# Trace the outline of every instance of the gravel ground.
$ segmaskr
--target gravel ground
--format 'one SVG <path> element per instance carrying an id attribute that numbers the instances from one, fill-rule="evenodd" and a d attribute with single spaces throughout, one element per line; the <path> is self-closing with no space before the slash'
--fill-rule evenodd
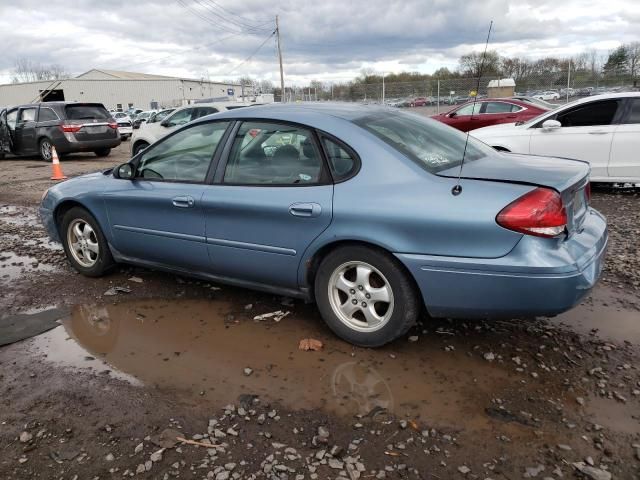
<path id="1" fill-rule="evenodd" d="M 640 269 L 639 260 L 640 200 L 637 192 L 594 189 L 592 204 L 608 217 L 611 241 L 602 281 L 580 307 L 558 318 L 485 322 L 426 320 L 405 338 L 378 350 L 355 348 L 337 339 L 324 327 L 314 306 L 264 294 L 127 267 L 99 280 L 80 277 L 70 269 L 58 245 L 48 242 L 35 214 L 41 191 L 50 184 L 42 164 L 36 160 L 0 161 L 0 288 L 0 313 L 9 314 L 65 305 L 72 312 L 57 328 L 38 337 L 0 349 L 0 478 L 152 478 L 241 479 L 410 478 L 415 479 L 640 478 Z M 106 161 L 80 156 L 65 159 L 63 166 L 68 176 L 126 161 L 126 144 Z M 299 340 L 315 338 L 324 345 L 319 351 L 299 351 Z M 259 316 L 276 310 L 288 314 L 279 321 Z"/>

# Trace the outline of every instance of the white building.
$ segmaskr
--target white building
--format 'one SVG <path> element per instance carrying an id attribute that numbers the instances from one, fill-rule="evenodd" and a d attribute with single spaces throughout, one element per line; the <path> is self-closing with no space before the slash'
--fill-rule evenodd
<path id="1" fill-rule="evenodd" d="M 185 105 L 204 98 L 235 101 L 241 94 L 241 85 L 207 81 L 122 71 L 93 69 L 74 78 L 55 81 L 43 81 L 0 85 L 0 107 L 42 101 L 52 101 L 57 100 L 103 103 L 108 109 L 125 110 L 130 107 L 140 108 L 144 110 Z"/>

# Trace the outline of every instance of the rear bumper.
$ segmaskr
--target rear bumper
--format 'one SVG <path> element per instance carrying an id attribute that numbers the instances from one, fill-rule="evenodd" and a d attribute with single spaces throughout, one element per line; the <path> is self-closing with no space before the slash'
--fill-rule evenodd
<path id="1" fill-rule="evenodd" d="M 397 254 L 398 259 L 411 271 L 421 291 L 425 305 L 432 317 L 467 318 L 525 317 L 557 315 L 575 306 L 595 285 L 601 274 L 608 240 L 608 233 L 604 217 L 594 210 L 590 210 L 582 230 L 567 239 L 547 239 L 529 236 L 524 236 L 515 248 L 506 256 L 495 259 L 485 259 L 450 257 L 439 257 L 409 254 Z"/>
<path id="2" fill-rule="evenodd" d="M 121 144 L 120 134 L 116 133 L 113 138 L 88 141 L 81 141 L 75 140 L 71 141 L 66 138 L 60 138 L 53 140 L 54 145 L 59 153 L 73 153 L 78 152 L 93 151 L 106 148 L 114 148 Z"/>

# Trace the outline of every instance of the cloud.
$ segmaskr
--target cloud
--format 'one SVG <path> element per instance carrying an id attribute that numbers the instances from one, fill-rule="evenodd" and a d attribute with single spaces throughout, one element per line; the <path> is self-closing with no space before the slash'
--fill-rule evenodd
<path id="1" fill-rule="evenodd" d="M 7 81 L 16 58 L 23 57 L 42 63 L 56 63 L 77 74 L 95 67 L 218 79 L 248 75 L 275 80 L 279 76 L 274 38 L 269 39 L 254 57 L 247 59 L 274 29 L 273 20 L 279 14 L 287 81 L 301 83 L 316 78 L 340 81 L 355 75 L 365 66 L 380 71 L 433 71 L 442 66 L 453 68 L 462 53 L 482 48 L 490 20 L 494 21 L 492 47 L 505 54 L 535 57 L 546 55 L 568 55 L 590 48 L 614 47 L 622 42 L 640 40 L 640 3 L 636 0 L 609 0 L 604 8 L 600 0 L 487 0 L 480 2 L 461 0 L 279 0 L 268 2 L 257 0 L 212 0 L 138 1 L 113 0 L 109 2 L 49 0 L 46 4 L 35 0 L 25 0 L 0 6 L 0 38 L 3 54 L 0 58 L 0 80 Z"/>

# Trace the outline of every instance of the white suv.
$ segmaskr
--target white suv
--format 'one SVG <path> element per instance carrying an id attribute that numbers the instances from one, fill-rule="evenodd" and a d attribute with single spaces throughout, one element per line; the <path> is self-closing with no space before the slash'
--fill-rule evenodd
<path id="1" fill-rule="evenodd" d="M 131 154 L 135 155 L 169 133 L 183 125 L 191 121 L 204 116 L 224 111 L 258 104 L 250 103 L 218 102 L 220 103 L 208 103 L 194 104 L 179 108 L 159 122 L 147 124 L 145 127 L 135 130 L 131 140 Z"/>

